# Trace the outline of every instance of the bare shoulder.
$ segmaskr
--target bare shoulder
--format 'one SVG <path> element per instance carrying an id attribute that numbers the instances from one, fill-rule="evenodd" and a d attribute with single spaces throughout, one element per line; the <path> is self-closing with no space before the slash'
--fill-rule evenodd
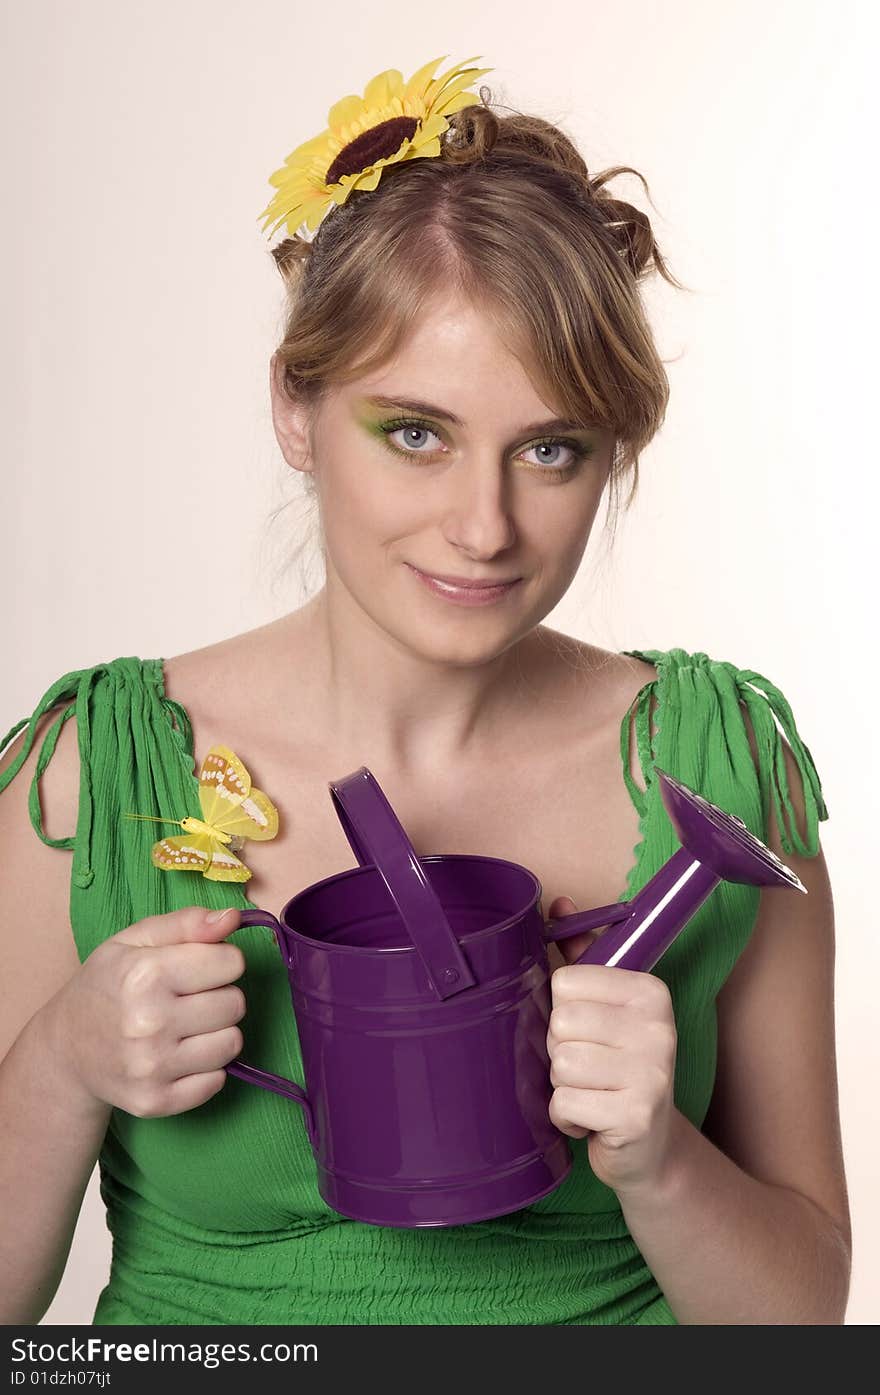
<path id="1" fill-rule="evenodd" d="M 277 696 L 286 673 L 295 674 L 297 663 L 294 617 L 286 616 L 281 619 L 203 647 L 164 660 L 164 682 L 166 697 L 181 703 L 199 723 L 210 728 L 221 711 L 231 741 L 231 730 L 247 721 L 252 728 L 260 727 L 262 717 L 271 726 L 272 713 L 277 713 Z"/>
<path id="2" fill-rule="evenodd" d="M 619 709 L 621 699 L 634 698 L 643 686 L 657 676 L 656 666 L 642 659 L 622 652 L 605 649 L 542 624 L 534 633 L 535 649 L 541 663 L 548 665 L 555 679 L 567 675 L 570 681 L 572 696 L 581 702 L 586 691 L 592 699 Z"/>
<path id="3" fill-rule="evenodd" d="M 607 744 L 609 738 L 613 740 L 642 689 L 657 678 L 657 666 L 638 657 L 602 648 L 546 626 L 539 626 L 534 635 L 539 664 L 544 668 L 548 690 L 558 696 L 558 712 L 562 718 L 567 711 L 577 729 Z M 652 715 L 656 705 L 656 698 L 651 705 Z"/>

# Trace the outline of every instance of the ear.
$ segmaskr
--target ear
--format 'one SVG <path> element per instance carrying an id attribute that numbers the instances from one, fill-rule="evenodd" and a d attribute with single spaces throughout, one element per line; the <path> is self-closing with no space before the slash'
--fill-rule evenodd
<path id="1" fill-rule="evenodd" d="M 283 367 L 277 351 L 270 360 L 269 378 L 274 430 L 284 458 L 291 467 L 309 473 L 314 469 L 311 452 L 310 431 L 310 415 L 305 403 L 294 403 L 283 388 Z"/>

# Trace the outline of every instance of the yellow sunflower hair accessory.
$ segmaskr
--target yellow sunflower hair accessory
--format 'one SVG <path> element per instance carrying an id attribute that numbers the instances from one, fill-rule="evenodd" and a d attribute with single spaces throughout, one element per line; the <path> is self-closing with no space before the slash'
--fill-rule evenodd
<path id="1" fill-rule="evenodd" d="M 283 221 L 292 237 L 304 222 L 312 233 L 333 204 L 342 205 L 354 189 L 374 190 L 386 165 L 440 154 L 440 136 L 449 128 L 448 116 L 476 101 L 476 94 L 462 90 L 491 69 L 465 67 L 475 59 L 465 60 L 437 78 L 432 76 L 441 58 L 434 59 L 416 72 L 406 83 L 398 69 L 385 70 L 368 81 L 363 96 L 349 95 L 334 103 L 328 114 L 328 129 L 295 149 L 269 180 L 278 191 L 259 217 L 265 219 L 263 231 L 272 223 L 272 235 Z"/>
<path id="2" fill-rule="evenodd" d="M 241 760 L 227 745 L 211 746 L 204 759 L 199 776 L 199 794 L 202 818 L 165 819 L 136 813 L 125 813 L 123 817 L 177 824 L 185 830 L 184 835 L 164 838 L 153 844 L 150 855 L 153 865 L 164 870 L 198 871 L 209 880 L 246 882 L 253 873 L 234 854 L 242 849 L 245 839 L 270 840 L 277 835 L 279 824 L 278 811 L 263 791 L 253 787 L 249 773 Z"/>

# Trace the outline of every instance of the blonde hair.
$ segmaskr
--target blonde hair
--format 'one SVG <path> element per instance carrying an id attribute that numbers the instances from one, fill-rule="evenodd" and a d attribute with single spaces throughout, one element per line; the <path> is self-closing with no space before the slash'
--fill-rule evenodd
<path id="1" fill-rule="evenodd" d="M 644 212 L 606 192 L 605 185 L 618 174 L 635 173 L 651 197 L 644 177 L 629 166 L 615 166 L 593 176 L 570 138 L 552 122 L 507 108 L 507 116 L 496 115 L 488 88 L 480 88 L 480 101 L 451 115 L 439 155 L 385 166 L 376 190 L 352 193 L 344 205 L 332 207 L 310 241 L 296 235 L 270 249 L 288 290 L 282 338 L 276 352 L 283 390 L 289 398 L 314 410 L 328 386 L 347 382 L 385 364 L 397 351 L 431 295 L 443 290 L 460 292 L 488 314 L 506 344 L 528 370 L 545 401 L 567 417 L 612 428 L 616 439 L 609 481 L 609 502 L 614 502 L 613 530 L 621 480 L 633 476 L 626 509 L 637 490 L 639 455 L 663 423 L 670 386 L 650 330 L 639 285 L 654 268 L 675 288 L 686 289 L 668 270 Z"/>

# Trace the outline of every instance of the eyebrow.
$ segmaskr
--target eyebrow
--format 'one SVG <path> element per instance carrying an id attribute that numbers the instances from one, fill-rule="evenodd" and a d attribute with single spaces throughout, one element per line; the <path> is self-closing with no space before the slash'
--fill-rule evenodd
<path id="1" fill-rule="evenodd" d="M 412 399 L 390 397 L 381 395 L 373 395 L 365 398 L 368 403 L 377 407 L 409 411 L 442 419 L 460 427 L 465 427 L 466 423 L 456 415 L 438 406 Z M 543 431 L 582 430 L 589 429 L 589 424 L 558 418 L 554 418 L 525 425 L 519 434 L 528 435 Z"/>

